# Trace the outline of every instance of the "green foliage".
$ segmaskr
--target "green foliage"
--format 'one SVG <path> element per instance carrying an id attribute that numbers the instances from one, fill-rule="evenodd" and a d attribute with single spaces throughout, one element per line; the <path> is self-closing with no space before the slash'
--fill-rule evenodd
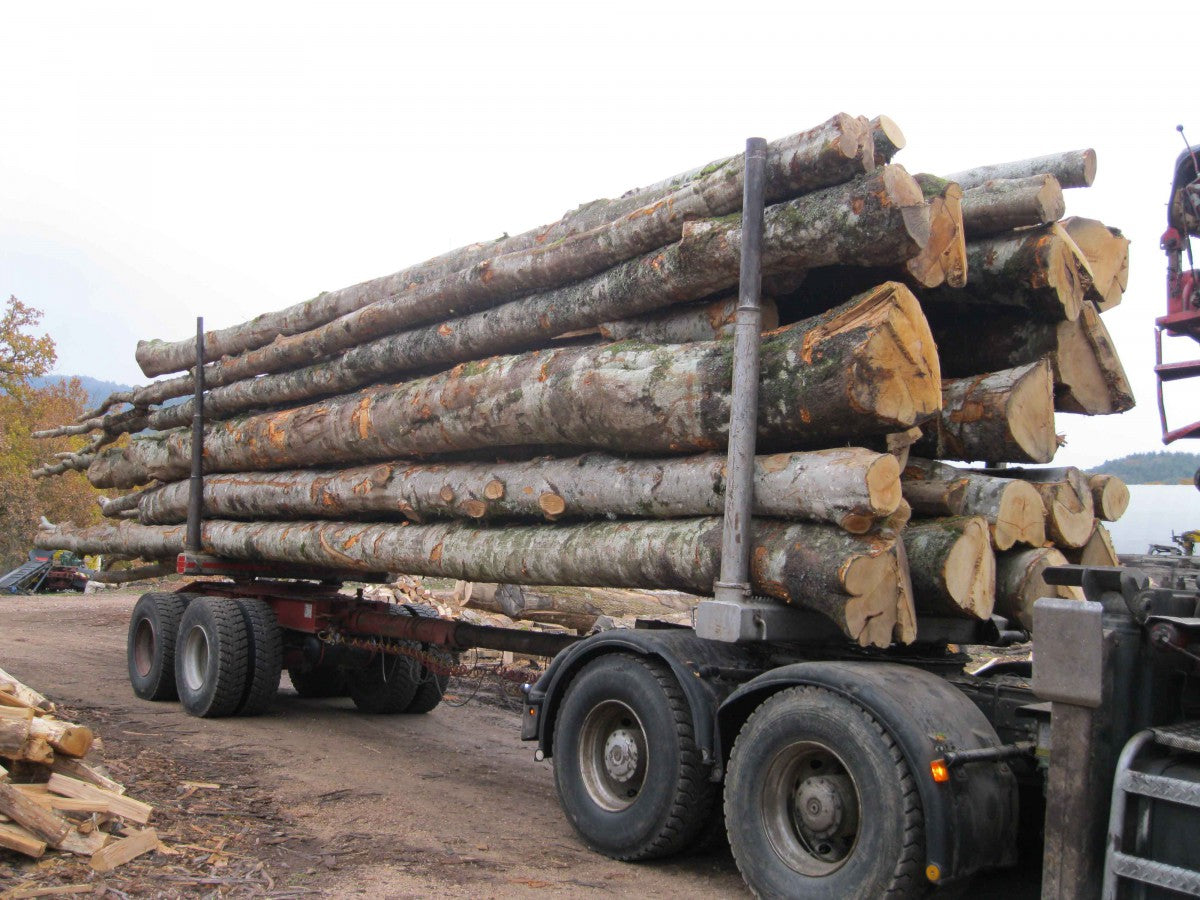
<path id="1" fill-rule="evenodd" d="M 1192 483 L 1194 474 L 1200 466 L 1200 454 L 1162 451 L 1136 453 L 1106 462 L 1090 470 L 1091 472 L 1115 475 L 1128 484 L 1163 484 Z"/>

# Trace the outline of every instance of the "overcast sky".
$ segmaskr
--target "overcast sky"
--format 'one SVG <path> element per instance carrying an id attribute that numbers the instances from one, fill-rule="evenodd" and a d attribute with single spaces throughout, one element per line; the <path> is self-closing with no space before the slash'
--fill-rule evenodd
<path id="1" fill-rule="evenodd" d="M 1081 466 L 1160 445 L 1153 377 L 1153 318 L 1164 311 L 1164 263 L 1158 247 L 1181 121 L 1200 144 L 1200 120 L 1183 6 L 1160 3 L 830 4 L 811 12 L 804 3 L 439 3 L 411 11 L 399 3 L 16 4 L 0 1 L 0 290 L 45 311 L 45 325 L 59 345 L 59 371 L 130 383 L 144 382 L 132 356 L 137 338 L 185 338 L 201 314 L 211 329 L 391 271 L 460 245 L 552 221 L 570 208 L 739 151 L 751 134 L 773 139 L 815 125 L 835 112 L 893 117 L 909 139 L 897 160 L 911 171 L 943 172 L 1090 145 L 1099 153 L 1096 185 L 1067 193 L 1068 214 L 1100 218 L 1132 239 L 1131 278 L 1123 305 L 1105 315 L 1135 389 L 1139 408 L 1120 417 L 1058 416 L 1069 442 L 1058 460 Z M 1169 396 L 1172 427 L 1200 417 L 1196 387 L 1183 384 Z M 1200 347 L 1181 340 L 1171 359 L 1200 355 Z"/>

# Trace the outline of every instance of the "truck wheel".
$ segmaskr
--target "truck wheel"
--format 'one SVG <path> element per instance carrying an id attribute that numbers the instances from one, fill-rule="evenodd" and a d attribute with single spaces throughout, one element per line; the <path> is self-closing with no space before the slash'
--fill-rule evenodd
<path id="1" fill-rule="evenodd" d="M 283 644 L 282 630 L 278 624 L 274 611 L 267 602 L 256 599 L 240 598 L 236 601 L 240 608 L 249 634 L 248 648 L 249 652 L 245 693 L 237 712 L 238 716 L 256 716 L 266 711 L 274 701 L 278 691 L 282 668 Z"/>
<path id="2" fill-rule="evenodd" d="M 333 666 L 318 666 L 306 671 L 296 668 L 288 668 L 288 676 L 299 697 L 315 699 L 347 696 L 348 686 L 345 672 Z"/>
<path id="3" fill-rule="evenodd" d="M 200 717 L 212 718 L 232 715 L 242 703 L 247 684 L 250 634 L 238 601 L 217 597 L 200 597 L 190 603 L 181 620 L 176 648 L 176 682 L 181 703 L 189 714 Z"/>
<path id="4" fill-rule="evenodd" d="M 423 662 L 420 667 L 419 681 L 414 698 L 405 712 L 409 714 L 424 714 L 430 712 L 439 705 L 449 684 L 449 673 L 430 670 Z M 423 650 L 447 668 L 456 664 L 458 660 L 455 654 L 444 649 L 422 645 Z M 423 604 L 405 604 L 405 608 L 414 615 L 429 618 L 437 618 L 437 612 L 430 606 Z"/>
<path id="5" fill-rule="evenodd" d="M 141 699 L 155 701 L 176 699 L 175 650 L 180 621 L 188 601 L 178 593 L 150 592 L 141 596 L 132 611 L 127 638 L 127 657 L 129 676 L 135 695 Z"/>
<path id="6" fill-rule="evenodd" d="M 729 841 L 740 872 L 756 895 L 764 897 L 799 896 L 837 900 L 844 898 L 904 898 L 918 896 L 928 887 L 923 874 L 924 821 L 916 783 L 896 743 L 873 718 L 853 702 L 819 687 L 792 687 L 769 698 L 751 716 L 737 736 L 728 768 L 724 803 Z"/>
<path id="7" fill-rule="evenodd" d="M 694 739 L 691 713 L 682 690 L 668 669 L 656 662 L 621 653 L 606 655 L 586 665 L 568 686 L 555 724 L 553 757 L 556 788 L 565 815 L 589 847 L 612 858 L 630 861 L 669 856 L 689 846 L 715 814 L 719 787 L 709 781 Z"/>
<path id="8" fill-rule="evenodd" d="M 349 693 L 355 705 L 360 711 L 373 714 L 395 714 L 405 712 L 413 702 L 419 683 L 420 664 L 410 656 L 386 654 L 381 653 L 363 668 L 347 671 L 347 680 Z"/>

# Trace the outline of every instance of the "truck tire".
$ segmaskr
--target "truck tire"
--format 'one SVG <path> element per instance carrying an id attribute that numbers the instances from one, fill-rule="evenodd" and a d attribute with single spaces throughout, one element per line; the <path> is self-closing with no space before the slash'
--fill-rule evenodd
<path id="1" fill-rule="evenodd" d="M 567 687 L 555 724 L 553 764 L 559 801 L 569 821 L 589 847 L 613 859 L 631 861 L 674 855 L 689 846 L 716 814 L 719 786 L 710 782 L 694 737 L 691 713 L 683 691 L 669 670 L 657 662 L 623 653 L 611 653 L 586 664 Z"/>
<path id="2" fill-rule="evenodd" d="M 127 658 L 129 677 L 135 695 L 141 699 L 155 701 L 173 700 L 177 698 L 175 674 L 175 649 L 180 621 L 188 602 L 183 595 L 166 592 L 149 592 L 140 597 L 131 614 L 127 639 Z"/>
<path id="3" fill-rule="evenodd" d="M 246 685 L 243 698 L 236 712 L 240 716 L 259 716 L 270 707 L 277 695 L 282 671 L 283 636 L 274 611 L 268 603 L 259 599 L 238 598 L 236 602 L 240 607 L 249 635 Z"/>
<path id="4" fill-rule="evenodd" d="M 176 682 L 180 701 L 187 712 L 196 717 L 213 718 L 233 715 L 242 703 L 247 685 L 250 635 L 241 608 L 236 600 L 218 597 L 199 597 L 189 604 L 181 620 L 176 647 Z"/>
<path id="5" fill-rule="evenodd" d="M 916 783 L 895 741 L 866 711 L 848 699 L 823 688 L 791 687 L 772 696 L 754 711 L 737 736 L 728 767 L 724 803 L 728 837 L 739 871 L 754 893 L 761 897 L 799 896 L 835 900 L 846 898 L 908 898 L 922 895 L 929 886 L 924 876 L 924 821 Z"/>
<path id="6" fill-rule="evenodd" d="M 420 665 L 414 658 L 405 655 L 380 653 L 363 668 L 348 670 L 347 681 L 350 696 L 359 711 L 374 714 L 396 714 L 405 712 L 412 703 L 419 685 Z"/>
<path id="7" fill-rule="evenodd" d="M 341 697 L 346 696 L 349 691 L 345 672 L 334 666 L 317 666 L 306 671 L 298 668 L 288 668 L 288 677 L 300 698 L 315 699 Z"/>
<path id="8" fill-rule="evenodd" d="M 423 662 L 420 666 L 419 681 L 413 700 L 404 712 L 408 714 L 424 714 L 430 712 L 439 705 L 449 684 L 449 673 L 431 670 Z M 422 645 L 424 651 L 447 668 L 457 664 L 459 658 L 453 653 L 445 649 Z M 435 609 L 425 604 L 404 604 L 405 608 L 414 615 L 429 618 L 439 617 Z"/>

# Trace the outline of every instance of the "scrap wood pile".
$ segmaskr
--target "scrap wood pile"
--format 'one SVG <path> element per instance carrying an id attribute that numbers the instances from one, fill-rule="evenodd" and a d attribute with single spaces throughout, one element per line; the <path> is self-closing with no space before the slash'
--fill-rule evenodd
<path id="1" fill-rule="evenodd" d="M 662 589 L 709 595 L 718 571 L 733 344 L 729 335 L 738 281 L 743 158 L 734 156 L 610 200 L 595 201 L 542 228 L 474 246 L 205 335 L 204 548 L 218 556 L 510 584 Z M 822 613 L 864 647 L 915 641 L 921 617 L 1005 615 L 1027 625 L 1030 599 L 1052 591 L 1037 574 L 1064 554 L 1097 558 L 1112 551 L 1099 520 L 1121 514 L 1120 484 L 1094 487 L 1077 472 L 996 468 L 1004 463 L 1049 464 L 1059 445 L 1054 413 L 1119 414 L 1134 401 L 1100 313 L 1119 302 L 1127 281 L 1128 241 L 1102 222 L 1064 217 L 1063 188 L 1086 188 L 1095 176 L 1095 154 L 1087 149 L 938 176 L 911 174 L 891 159 L 906 143 L 895 122 L 842 115 L 769 145 L 763 258 L 768 330 L 762 337 L 752 562 L 754 592 Z M 183 550 L 193 402 L 164 403 L 193 393 L 194 340 L 139 342 L 137 360 L 148 377 L 181 373 L 117 395 L 72 425 L 45 434 L 93 434 L 88 447 L 37 474 L 81 469 L 97 487 L 129 491 L 104 503 L 108 525 L 44 531 L 37 545 L 163 561 Z M 943 462 L 982 462 L 991 468 L 966 473 Z"/>
<path id="2" fill-rule="evenodd" d="M 51 849 L 88 858 L 93 870 L 104 873 L 160 846 L 155 828 L 146 826 L 154 808 L 125 794 L 125 788 L 107 776 L 101 769 L 83 760 L 98 742 L 90 729 L 58 718 L 53 703 L 0 669 L 0 860 L 6 850 L 38 859 Z"/>

